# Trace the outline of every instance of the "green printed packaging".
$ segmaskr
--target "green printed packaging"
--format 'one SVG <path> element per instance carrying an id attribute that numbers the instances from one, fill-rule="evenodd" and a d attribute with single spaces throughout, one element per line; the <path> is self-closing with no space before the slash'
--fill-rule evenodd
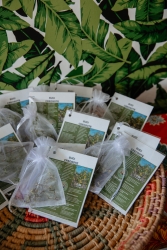
<path id="1" fill-rule="evenodd" d="M 29 92 L 32 91 L 32 88 L 27 88 L 22 90 L 14 91 L 0 95 L 0 108 L 4 108 L 4 107 L 21 114 L 22 116 L 22 108 L 23 108 L 29 104 Z"/>
<path id="2" fill-rule="evenodd" d="M 30 91 L 29 96 L 30 103 L 35 102 L 36 102 L 37 108 L 37 112 L 44 116 L 53 126 L 57 132 L 59 132 L 66 112 L 66 110 L 71 110 L 75 109 L 75 93 L 71 92 L 67 93 L 61 92 L 31 92 Z"/>
<path id="3" fill-rule="evenodd" d="M 77 86 L 75 85 L 66 84 L 60 83 L 62 84 L 56 83 L 58 84 L 51 84 L 50 87 L 50 91 L 63 92 L 75 92 L 75 103 L 76 105 L 75 110 L 78 111 L 84 106 L 85 102 L 86 102 L 92 98 L 93 88 L 89 87 L 82 86 L 78 85 Z"/>
<path id="4" fill-rule="evenodd" d="M 114 193 L 120 183 L 122 179 L 123 173 L 123 166 L 122 164 L 106 184 L 98 195 L 114 207 L 123 214 L 125 215 L 129 210 L 137 198 L 151 178 L 163 160 L 165 156 L 158 152 L 154 149 L 139 141 L 126 133 L 123 133 L 126 137 L 130 143 L 130 147 L 131 147 L 129 156 L 125 157 L 126 162 L 125 163 L 126 168 L 125 169 L 125 176 L 122 185 L 114 199 L 112 199 Z M 113 130 L 115 134 L 117 132 Z"/>
<path id="5" fill-rule="evenodd" d="M 34 213 L 59 222 L 75 227 L 77 227 L 82 211 L 84 204 L 90 185 L 93 175 L 95 167 L 97 162 L 97 158 L 85 155 L 70 151 L 58 148 L 58 149 L 53 147 L 50 151 L 49 156 L 51 160 L 55 163 L 58 169 L 62 182 L 66 200 L 66 205 L 55 207 L 56 206 L 48 207 L 42 207 L 30 210 Z"/>
<path id="6" fill-rule="evenodd" d="M 131 127 L 141 130 L 146 122 L 153 108 L 153 106 L 140 102 L 131 98 L 125 96 L 118 93 L 115 93 L 111 98 L 111 100 L 108 106 L 108 108 L 105 114 L 104 113 L 104 118 L 109 119 L 110 121 L 110 130 L 112 130 L 113 126 L 113 120 L 110 120 L 110 116 L 109 118 L 107 111 L 109 110 L 110 111 L 115 122 L 123 122 L 127 123 Z"/>
<path id="7" fill-rule="evenodd" d="M 145 144 L 153 149 L 157 150 L 156 149 L 160 141 L 160 138 L 157 137 L 147 133 L 141 131 L 128 126 L 121 122 L 120 123 L 116 123 L 111 134 L 108 136 L 107 140 L 112 140 L 114 139 L 116 134 L 119 133 L 125 133 L 131 136 L 144 144 Z"/>
<path id="8" fill-rule="evenodd" d="M 109 124 L 109 120 L 104 119 L 81 113 L 73 111 L 67 111 L 57 140 L 58 143 L 61 143 L 61 146 L 64 148 L 71 146 L 73 147 L 73 151 L 81 153 L 84 153 L 85 148 L 87 148 L 97 143 L 98 142 L 102 142 L 105 138 L 106 134 Z"/>

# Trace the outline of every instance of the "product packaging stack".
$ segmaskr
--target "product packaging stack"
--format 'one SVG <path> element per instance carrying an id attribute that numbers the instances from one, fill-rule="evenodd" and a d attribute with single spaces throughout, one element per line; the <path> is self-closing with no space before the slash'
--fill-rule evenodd
<path id="1" fill-rule="evenodd" d="M 25 208 L 31 213 L 74 227 L 78 226 L 82 211 L 89 191 L 96 194 L 122 214 L 126 215 L 134 203 L 164 159 L 164 155 L 155 150 L 161 139 L 141 131 L 152 111 L 153 107 L 117 93 L 111 97 L 100 90 L 82 86 L 56 83 L 49 86 L 42 85 L 36 87 L 7 93 L 0 95 L 0 209 L 8 206 L 11 212 L 16 208 Z"/>

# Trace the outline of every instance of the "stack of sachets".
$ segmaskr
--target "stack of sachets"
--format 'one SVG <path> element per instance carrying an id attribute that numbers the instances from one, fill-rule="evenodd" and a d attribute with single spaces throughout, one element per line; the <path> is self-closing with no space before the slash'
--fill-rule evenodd
<path id="1" fill-rule="evenodd" d="M 0 126 L 0 170 L 2 174 L 0 180 L 10 183 L 15 190 L 9 202 L 10 207 L 12 212 L 12 206 L 29 208 L 34 213 L 72 226 L 77 227 L 88 191 L 94 192 L 125 215 L 163 160 L 163 156 L 155 150 L 159 140 L 149 135 L 140 132 L 152 111 L 152 107 L 148 105 L 116 93 L 111 97 L 99 90 L 86 87 L 59 83 L 48 86 L 39 86 L 35 88 L 12 92 L 0 96 L 1 110 L 6 112 L 1 120 Z M 3 184 L 0 183 L 0 189 L 3 190 Z M 33 142 L 36 146 L 32 148 Z"/>
<path id="2" fill-rule="evenodd" d="M 26 90 L 16 91 L 2 95 L 0 103 L 4 105 L 0 109 L 0 169 L 1 173 L 0 180 L 1 195 L 13 189 L 16 191 L 20 184 L 21 183 L 30 183 L 29 189 L 30 193 L 29 196 L 34 201 L 31 195 L 32 187 L 37 196 L 41 193 L 42 195 L 41 204 L 39 198 L 35 204 L 36 205 L 61 205 L 66 203 L 61 181 L 55 164 L 50 162 L 46 155 L 48 151 L 48 147 L 47 143 L 56 144 L 50 139 L 43 140 L 40 144 L 38 137 L 42 135 L 47 137 L 50 136 L 55 139 L 58 137 L 55 129 L 51 123 L 43 116 L 37 113 L 37 106 L 35 102 L 29 103 L 29 94 L 30 90 Z M 23 193 L 25 196 L 21 202 L 15 202 L 16 206 L 27 207 L 31 207 L 32 204 L 28 203 L 28 194 Z M 47 183 L 48 190 L 45 186 L 45 192 L 42 193 L 41 188 L 44 184 L 42 183 Z M 33 155 L 34 157 L 33 162 L 31 166 L 25 168 L 29 163 Z M 35 142 L 41 145 L 32 149 Z M 37 88 L 38 91 L 43 91 L 47 89 L 45 88 Z M 28 185 L 24 190 L 23 185 L 21 189 L 28 192 Z M 10 203 L 15 200 L 13 197 Z M 50 197 L 50 201 L 48 203 L 48 197 Z M 49 192 L 51 196 L 47 196 Z M 33 174 L 29 176 L 30 172 Z M 33 181 L 35 182 L 33 187 Z"/>

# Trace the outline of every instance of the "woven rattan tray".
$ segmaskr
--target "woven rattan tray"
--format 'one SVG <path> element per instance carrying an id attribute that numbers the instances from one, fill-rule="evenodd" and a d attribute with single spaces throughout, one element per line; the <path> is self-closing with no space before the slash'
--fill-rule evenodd
<path id="1" fill-rule="evenodd" d="M 83 211 L 79 224 L 77 229 L 54 221 L 42 219 L 35 216 L 33 221 L 38 221 L 38 223 L 34 222 L 27 222 L 26 216 L 27 212 L 25 209 L 13 209 L 13 213 L 10 213 L 7 207 L 0 211 L 0 250 L 46 250 L 62 249 L 75 250 L 79 249 L 86 250 L 98 250 L 102 249 L 106 250 L 110 249 L 119 250 L 142 250 L 147 245 L 153 234 L 160 220 L 162 214 L 165 201 L 166 183 L 165 178 L 164 167 L 161 165 L 140 196 L 129 213 L 125 217 L 119 213 L 104 201 L 96 195 L 89 193 Z"/>

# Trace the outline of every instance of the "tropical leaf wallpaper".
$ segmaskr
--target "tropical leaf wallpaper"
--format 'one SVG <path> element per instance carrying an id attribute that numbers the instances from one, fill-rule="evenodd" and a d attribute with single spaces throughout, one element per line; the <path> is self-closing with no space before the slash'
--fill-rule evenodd
<path id="1" fill-rule="evenodd" d="M 154 105 L 154 113 L 167 112 L 167 5 L 167 1 L 163 0 L 0 0 L 0 92 L 18 90 L 42 84 L 49 85 L 58 81 L 70 84 L 77 84 L 81 82 L 86 86 L 92 87 L 99 83 L 103 91 L 112 95 L 115 91 L 130 97 L 139 99 L 144 101 Z"/>

